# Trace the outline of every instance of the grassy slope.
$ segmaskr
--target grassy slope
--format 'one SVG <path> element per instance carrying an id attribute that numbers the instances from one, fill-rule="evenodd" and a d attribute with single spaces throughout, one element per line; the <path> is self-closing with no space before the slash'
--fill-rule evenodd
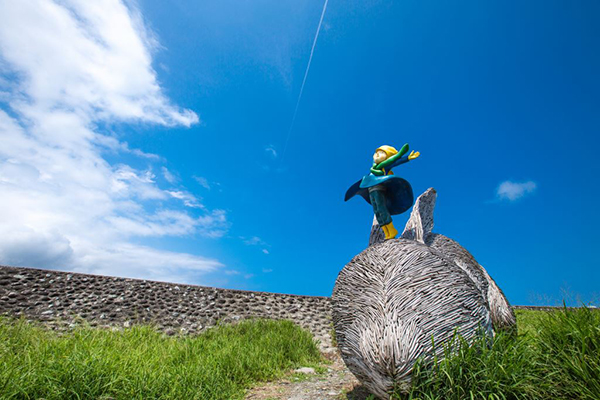
<path id="1" fill-rule="evenodd" d="M 244 390 L 255 382 L 277 378 L 287 370 L 302 365 L 316 365 L 320 360 L 319 353 L 309 334 L 288 321 L 264 321 L 244 322 L 234 326 L 221 326 L 195 337 L 167 337 L 147 326 L 135 326 L 121 332 L 81 327 L 64 336 L 18 321 L 0 317 L 0 399 L 77 399 L 81 398 L 108 399 L 242 399 Z M 416 370 L 412 394 L 396 398 L 428 399 L 600 399 L 600 311 L 582 310 L 550 312 L 517 310 L 519 335 L 498 334 L 492 343 L 483 340 L 470 346 L 463 343 L 453 356 L 449 356 L 434 369 L 421 368 Z"/>
<path id="2" fill-rule="evenodd" d="M 584 308 L 576 310 L 562 310 L 550 312 L 517 310 L 518 336 L 500 333 L 491 344 L 484 339 L 469 346 L 465 343 L 459 343 L 457 352 L 440 363 L 433 369 L 423 368 L 416 372 L 412 393 L 396 398 L 424 399 L 600 399 L 600 312 Z"/>
<path id="3" fill-rule="evenodd" d="M 0 317 L 0 399 L 80 399 L 84 398 L 103 399 L 242 399 L 244 390 L 255 382 L 276 378 L 291 368 L 302 365 L 313 365 L 320 361 L 320 356 L 310 334 L 288 321 L 248 321 L 232 326 L 221 326 L 194 337 L 168 337 L 147 326 L 136 326 L 118 332 L 84 327 L 76 328 L 71 334 L 59 336 L 54 332 L 35 327 L 22 320 L 18 321 Z"/>

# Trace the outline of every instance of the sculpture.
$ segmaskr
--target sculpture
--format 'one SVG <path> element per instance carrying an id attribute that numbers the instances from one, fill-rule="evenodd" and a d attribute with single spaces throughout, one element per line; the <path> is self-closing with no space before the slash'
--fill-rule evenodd
<path id="1" fill-rule="evenodd" d="M 384 231 L 386 240 L 394 238 L 398 233 L 393 224 L 391 216 L 403 213 L 411 207 L 413 202 L 413 195 L 412 188 L 408 182 L 402 178 L 394 176 L 391 169 L 397 166 L 419 157 L 420 153 L 413 151 L 406 157 L 409 147 L 406 143 L 399 152 L 392 146 L 385 145 L 377 148 L 373 156 L 373 164 L 368 174 L 349 188 L 345 196 L 345 202 L 357 194 L 361 196 L 372 206 L 378 222 Z"/>
<path id="2" fill-rule="evenodd" d="M 407 393 L 410 388 L 412 367 L 420 357 L 427 363 L 443 356 L 443 347 L 451 341 L 455 333 L 469 340 L 480 334 L 493 336 L 493 330 L 515 327 L 514 314 L 503 294 L 492 279 L 467 251 L 454 241 L 442 235 L 433 233 L 433 213 L 436 197 L 435 189 L 430 188 L 418 198 L 401 238 L 392 240 L 385 239 L 375 217 L 369 247 L 352 259 L 341 271 L 336 281 L 332 296 L 332 312 L 336 338 L 342 358 L 351 372 L 374 394 L 386 400 L 395 387 Z"/>

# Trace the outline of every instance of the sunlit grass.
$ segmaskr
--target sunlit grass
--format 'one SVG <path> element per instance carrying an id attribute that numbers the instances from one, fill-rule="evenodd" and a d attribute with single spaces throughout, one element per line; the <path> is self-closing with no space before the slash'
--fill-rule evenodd
<path id="1" fill-rule="evenodd" d="M 243 397 L 244 390 L 257 382 L 278 378 L 291 368 L 318 364 L 321 360 L 319 352 L 310 334 L 289 321 L 256 320 L 216 327 L 198 336 L 168 337 L 150 326 L 133 326 L 120 332 L 83 326 L 63 335 L 30 324 L 23 320 L 16 320 L 0 317 L 0 399 L 195 399 L 238 399 Z"/>
<path id="2" fill-rule="evenodd" d="M 0 317 L 0 399 L 11 399 L 242 399 L 245 390 L 258 382 L 275 379 L 300 366 L 312 366 L 318 370 L 322 360 L 310 334 L 288 321 L 257 320 L 216 327 L 198 336 L 166 336 L 150 326 L 137 326 L 117 331 L 80 326 L 63 335 L 19 320 Z M 408 396 L 396 395 L 398 399 L 600 399 L 600 310 L 582 309 L 561 309 L 549 312 L 524 310 L 517 310 L 518 335 L 499 333 L 492 341 L 484 339 L 468 344 L 457 338 L 452 352 L 448 349 L 446 358 L 434 367 L 418 366 L 414 374 L 412 391 Z"/>
<path id="3" fill-rule="evenodd" d="M 469 345 L 457 337 L 453 352 L 446 348 L 447 357 L 431 369 L 421 365 L 415 371 L 412 392 L 407 396 L 395 395 L 399 399 L 563 399 L 600 399 L 600 312 L 585 308 L 575 309 L 559 309 L 551 312 L 522 310 L 517 310 L 518 335 L 499 333 L 491 342 L 483 338 Z"/>
<path id="4" fill-rule="evenodd" d="M 563 398 L 576 399 L 600 399 L 600 311 L 586 308 L 578 309 L 565 309 L 559 312 L 550 313 L 547 318 L 541 320 L 538 344 L 540 359 L 546 374 L 552 374 L 552 393 Z"/>

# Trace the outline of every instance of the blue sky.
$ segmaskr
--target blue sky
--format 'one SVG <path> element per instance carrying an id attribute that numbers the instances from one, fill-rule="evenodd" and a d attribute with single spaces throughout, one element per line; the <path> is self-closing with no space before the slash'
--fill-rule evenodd
<path id="1" fill-rule="evenodd" d="M 343 203 L 344 191 L 367 172 L 377 146 L 410 144 L 422 156 L 394 171 L 411 182 L 416 195 L 433 186 L 438 192 L 434 230 L 462 243 L 490 273 L 513 304 L 554 304 L 567 295 L 598 303 L 600 299 L 599 259 L 594 247 L 598 239 L 597 184 L 600 164 L 596 157 L 600 119 L 600 55 L 598 51 L 600 3 L 594 1 L 460 2 L 329 0 L 293 129 L 288 133 L 324 2 L 308 0 L 126 2 L 107 0 L 95 2 L 38 0 L 27 2 L 0 2 L 0 235 L 0 263 L 262 291 L 329 296 L 340 269 L 367 245 L 372 216 L 371 207 L 359 198 Z M 410 213 L 393 217 L 400 231 Z"/>

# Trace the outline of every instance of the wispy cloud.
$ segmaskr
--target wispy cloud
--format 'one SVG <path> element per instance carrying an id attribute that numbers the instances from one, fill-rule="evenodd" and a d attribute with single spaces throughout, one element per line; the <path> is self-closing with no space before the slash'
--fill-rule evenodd
<path id="1" fill-rule="evenodd" d="M 199 199 L 192 194 L 186 191 L 180 190 L 171 190 L 166 192 L 173 197 L 182 201 L 186 207 L 206 209 L 200 202 Z"/>
<path id="2" fill-rule="evenodd" d="M 244 237 L 240 237 L 246 245 L 255 245 L 253 246 L 260 245 L 264 245 L 266 244 L 260 237 L 255 236 L 248 238 Z"/>
<path id="3" fill-rule="evenodd" d="M 535 191 L 537 187 L 536 183 L 532 181 L 520 182 L 515 182 L 508 180 L 501 183 L 498 187 L 496 191 L 496 197 L 500 200 L 515 201 L 526 196 L 531 194 Z"/>
<path id="4" fill-rule="evenodd" d="M 167 168 L 163 166 L 161 169 L 163 174 L 163 176 L 167 182 L 168 182 L 172 184 L 176 183 L 178 179 L 177 178 L 174 174 L 170 172 Z"/>
<path id="5" fill-rule="evenodd" d="M 139 149 L 135 148 L 131 149 L 127 142 L 123 142 L 114 137 L 107 135 L 97 135 L 93 138 L 94 144 L 109 151 L 113 153 L 119 153 L 119 152 L 132 154 L 139 157 L 154 161 L 161 161 L 163 160 L 159 155 L 145 152 Z"/>
<path id="6" fill-rule="evenodd" d="M 277 149 L 274 145 L 270 144 L 264 148 L 265 153 L 267 157 L 262 159 L 258 164 L 264 172 L 271 172 L 282 173 L 286 171 L 287 167 L 277 164 L 281 164 L 278 161 L 280 154 Z"/>
<path id="7" fill-rule="evenodd" d="M 199 224 L 198 228 L 198 232 L 203 235 L 209 237 L 213 238 L 217 238 L 221 237 L 226 234 L 230 224 L 227 220 L 225 211 L 217 209 L 206 215 L 199 218 L 198 219 Z"/>
<path id="8" fill-rule="evenodd" d="M 274 146 L 273 145 L 269 145 L 265 148 L 265 152 L 271 156 L 271 157 L 276 158 L 278 157 L 278 153 Z"/>
<path id="9" fill-rule="evenodd" d="M 225 211 L 201 208 L 199 200 L 185 189 L 165 190 L 157 183 L 151 168 L 140 170 L 122 163 L 111 164 L 102 155 L 107 151 L 130 153 L 154 162 L 160 160 L 159 156 L 132 149 L 113 135 L 98 128 L 116 122 L 152 123 L 168 126 L 190 126 L 200 121 L 195 113 L 172 104 L 162 92 L 153 69 L 151 54 L 158 46 L 157 41 L 144 25 L 138 11 L 118 0 L 66 0 L 58 2 L 47 0 L 0 2 L 0 94 L 0 207 L 1 263 L 165 280 L 196 281 L 199 274 L 223 267 L 218 261 L 194 255 L 154 249 L 139 244 L 136 238 L 201 234 L 210 237 L 222 236 L 228 227 Z M 168 181 L 170 172 L 165 168 L 162 173 Z"/>
<path id="10" fill-rule="evenodd" d="M 246 246 L 258 246 L 262 247 L 261 252 L 266 255 L 270 254 L 269 250 L 264 247 L 270 247 L 268 243 L 267 243 L 259 237 L 258 236 L 254 236 L 249 238 L 241 236 L 240 237 L 240 238 Z"/>
<path id="11" fill-rule="evenodd" d="M 207 179 L 203 177 L 195 176 L 193 176 L 193 179 L 197 182 L 203 187 L 210 190 L 211 188 L 211 187 Z"/>

